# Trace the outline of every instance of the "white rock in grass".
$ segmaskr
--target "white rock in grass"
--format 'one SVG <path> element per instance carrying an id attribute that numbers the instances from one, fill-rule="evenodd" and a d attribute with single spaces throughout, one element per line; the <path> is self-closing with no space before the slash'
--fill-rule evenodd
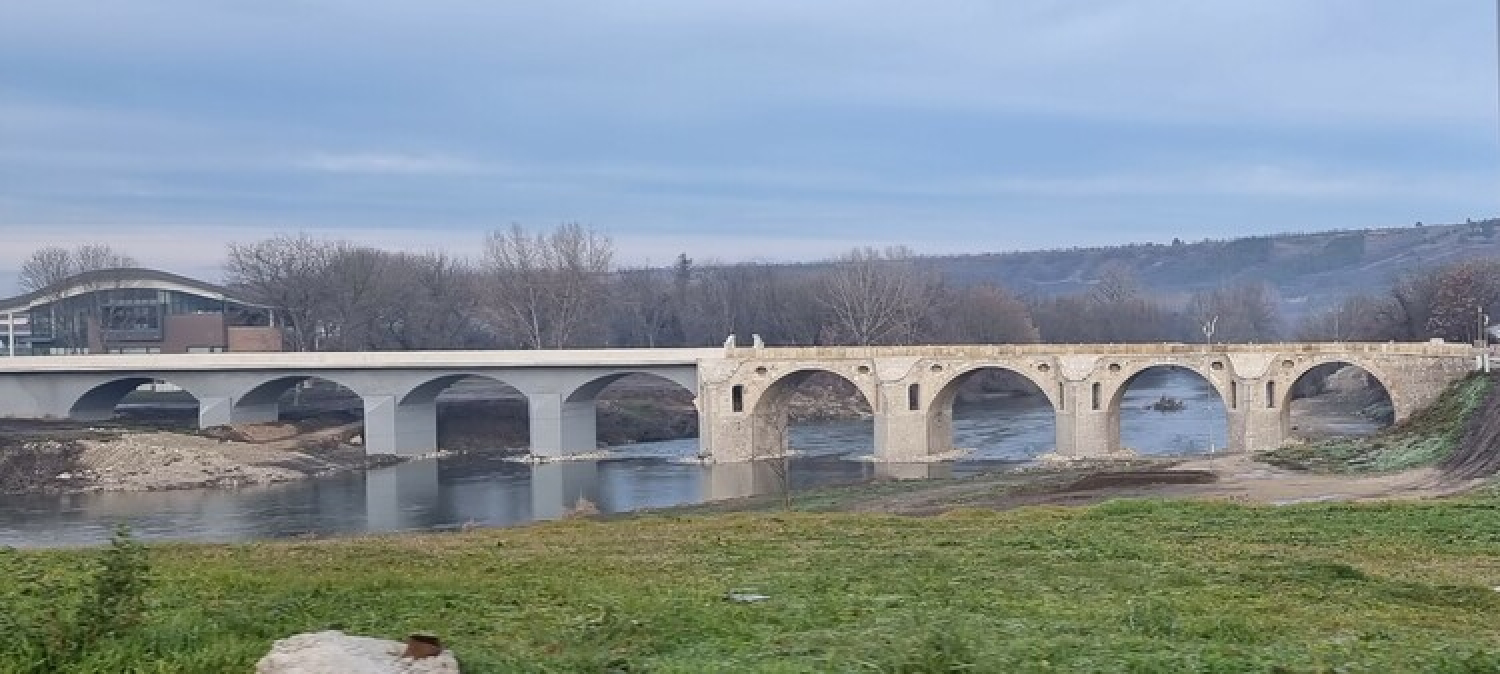
<path id="1" fill-rule="evenodd" d="M 446 674 L 461 672 L 450 650 L 436 656 L 418 659 L 401 657 L 406 647 L 404 643 L 376 638 L 346 635 L 338 630 L 300 634 L 276 641 L 269 652 L 256 665 L 256 674 Z"/>

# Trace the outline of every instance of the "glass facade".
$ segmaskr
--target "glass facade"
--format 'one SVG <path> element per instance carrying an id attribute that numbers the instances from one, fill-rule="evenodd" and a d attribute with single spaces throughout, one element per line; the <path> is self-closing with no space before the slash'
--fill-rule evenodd
<path id="1" fill-rule="evenodd" d="M 17 355 L 56 355 L 90 353 L 159 353 L 166 349 L 173 352 L 209 352 L 226 350 L 226 329 L 232 326 L 270 326 L 270 310 L 213 297 L 176 290 L 149 288 L 102 288 L 35 305 L 28 312 L 16 315 L 27 324 L 26 334 L 17 336 Z"/>

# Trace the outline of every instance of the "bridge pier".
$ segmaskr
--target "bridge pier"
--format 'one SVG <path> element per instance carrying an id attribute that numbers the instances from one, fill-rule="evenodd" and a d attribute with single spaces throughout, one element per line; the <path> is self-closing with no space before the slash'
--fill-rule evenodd
<path id="1" fill-rule="evenodd" d="M 1289 433 L 1289 411 L 1285 407 L 1290 404 L 1290 395 L 1283 395 L 1281 389 L 1282 383 L 1266 376 L 1256 377 L 1236 377 L 1233 382 L 1233 393 L 1230 400 L 1225 401 L 1229 427 L 1228 436 L 1230 452 L 1251 452 L 1275 449 L 1285 442 Z"/>
<path id="2" fill-rule="evenodd" d="M 1099 384 L 1090 380 L 1062 380 L 1061 385 L 1061 395 L 1055 407 L 1055 426 L 1056 442 L 1054 453 L 1057 457 L 1067 459 L 1090 458 L 1103 458 L 1116 455 L 1120 452 L 1119 424 L 1113 423 Z"/>
<path id="3" fill-rule="evenodd" d="M 555 457 L 597 451 L 596 405 L 595 400 L 571 401 L 556 393 L 527 393 L 529 413 L 530 452 L 537 457 Z"/>
<path id="4" fill-rule="evenodd" d="M 199 429 L 238 423 L 268 423 L 277 421 L 279 417 L 279 407 L 277 402 L 253 404 L 240 403 L 234 396 L 205 396 L 199 398 Z"/>
<path id="5" fill-rule="evenodd" d="M 402 403 L 397 395 L 365 394 L 363 398 L 364 424 L 364 445 L 367 452 L 411 456 L 431 453 L 437 450 L 437 426 L 436 403 L 431 401 L 410 401 Z"/>

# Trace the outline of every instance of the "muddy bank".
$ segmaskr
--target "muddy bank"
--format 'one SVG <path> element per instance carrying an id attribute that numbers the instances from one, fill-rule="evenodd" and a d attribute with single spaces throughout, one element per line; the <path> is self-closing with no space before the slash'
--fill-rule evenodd
<path id="1" fill-rule="evenodd" d="M 399 461 L 397 457 L 378 455 L 368 456 L 358 444 L 359 424 L 334 418 L 316 422 L 252 424 L 210 429 L 200 433 L 115 423 L 90 425 L 73 422 L 7 421 L 0 425 L 0 492 L 72 493 L 106 491 L 141 491 L 268 484 L 369 468 Z"/>

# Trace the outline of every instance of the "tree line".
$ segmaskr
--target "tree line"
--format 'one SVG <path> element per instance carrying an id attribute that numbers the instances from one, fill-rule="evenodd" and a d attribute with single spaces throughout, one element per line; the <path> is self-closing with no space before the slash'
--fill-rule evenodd
<path id="1" fill-rule="evenodd" d="M 1374 341 L 1427 339 L 1472 340 L 1479 331 L 1476 310 L 1500 311 L 1500 260 L 1469 261 L 1402 276 L 1381 292 L 1352 297 L 1291 327 L 1284 325 L 1274 288 L 1259 282 L 1196 291 L 1184 297 L 1165 298 L 1149 294 L 1127 266 L 1114 264 L 1097 271 L 1091 292 L 1024 299 L 993 283 L 957 284 L 944 277 L 935 264 L 904 247 L 859 247 L 819 264 L 699 263 L 682 253 L 667 267 L 619 268 L 610 237 L 576 223 L 533 232 L 517 224 L 488 233 L 478 258 L 384 250 L 343 240 L 288 234 L 227 245 L 225 284 L 249 300 L 275 308 L 289 349 L 310 351 L 443 349 L 713 346 L 734 333 L 744 345 L 756 334 L 771 345 L 879 345 L 949 343 L 1271 342 L 1283 339 Z M 23 286 L 46 288 L 70 273 L 135 261 L 106 248 L 74 251 L 50 248 L 37 251 L 23 269 Z"/>

